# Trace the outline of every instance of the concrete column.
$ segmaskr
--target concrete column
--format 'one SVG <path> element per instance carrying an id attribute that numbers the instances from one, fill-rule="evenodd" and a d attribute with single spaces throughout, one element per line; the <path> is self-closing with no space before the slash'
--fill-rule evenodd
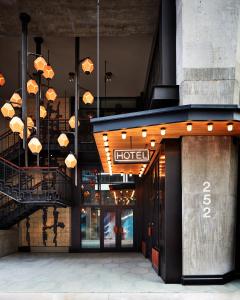
<path id="1" fill-rule="evenodd" d="M 235 233 L 236 219 L 237 189 L 237 146 L 232 137 L 222 136 L 191 136 L 182 138 L 182 234 L 183 256 L 183 276 L 202 275 L 222 275 L 234 270 Z"/>
<path id="2" fill-rule="evenodd" d="M 236 85 L 239 75 L 236 74 L 238 35 L 238 31 L 240 0 L 176 0 L 177 16 L 177 82 L 180 86 L 180 104 L 239 104 L 239 90 Z"/>

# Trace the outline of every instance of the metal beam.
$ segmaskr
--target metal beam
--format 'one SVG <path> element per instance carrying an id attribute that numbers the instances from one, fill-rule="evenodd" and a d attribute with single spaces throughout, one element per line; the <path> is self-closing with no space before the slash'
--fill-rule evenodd
<path id="1" fill-rule="evenodd" d="M 74 150 L 76 159 L 78 160 L 78 120 L 79 100 L 79 51 L 80 39 L 81 38 L 77 37 L 75 39 L 75 126 L 74 145 Z M 78 184 L 78 163 L 75 168 L 75 186 L 79 185 Z"/>
<path id="2" fill-rule="evenodd" d="M 31 19 L 29 15 L 25 13 L 20 13 L 20 18 L 22 26 L 21 47 L 21 81 L 22 101 L 22 119 L 24 123 L 23 142 L 23 147 L 25 151 L 25 166 L 28 166 L 28 158 L 27 137 L 27 58 L 28 52 L 27 54 L 28 28 L 28 23 L 29 23 Z"/>
<path id="3" fill-rule="evenodd" d="M 35 109 L 36 117 L 35 115 L 36 121 L 36 135 L 39 140 L 40 134 L 40 109 L 41 91 L 41 74 L 39 73 L 37 73 L 37 82 L 39 89 L 37 94 L 36 95 L 36 100 Z M 43 42 L 43 38 L 41 37 L 35 37 L 34 39 L 36 46 L 36 52 L 37 54 L 41 54 L 41 46 Z M 41 165 L 40 164 L 40 159 L 39 161 L 40 156 L 41 155 L 37 154 L 37 166 Z"/>

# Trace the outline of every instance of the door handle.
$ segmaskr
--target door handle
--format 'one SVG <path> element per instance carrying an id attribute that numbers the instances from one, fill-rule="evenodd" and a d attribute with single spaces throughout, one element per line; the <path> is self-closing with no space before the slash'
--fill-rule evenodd
<path id="1" fill-rule="evenodd" d="M 115 224 L 114 229 L 114 233 L 117 234 L 118 232 L 118 228 Z"/>

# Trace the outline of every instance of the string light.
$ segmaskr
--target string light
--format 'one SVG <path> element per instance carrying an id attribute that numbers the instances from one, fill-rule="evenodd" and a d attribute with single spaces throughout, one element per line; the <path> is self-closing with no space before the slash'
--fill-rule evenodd
<path id="1" fill-rule="evenodd" d="M 104 142 L 108 140 L 108 135 L 107 134 L 103 134 L 103 140 Z"/>

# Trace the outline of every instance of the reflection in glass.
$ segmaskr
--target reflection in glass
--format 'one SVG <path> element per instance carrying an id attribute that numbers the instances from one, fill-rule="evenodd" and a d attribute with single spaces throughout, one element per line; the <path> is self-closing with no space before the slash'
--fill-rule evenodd
<path id="1" fill-rule="evenodd" d="M 82 244 L 82 248 L 100 248 L 100 209 L 96 208 L 86 207 L 88 208 L 83 208 L 81 211 L 81 228 Z"/>
<path id="2" fill-rule="evenodd" d="M 121 246 L 124 247 L 133 247 L 133 209 L 123 209 L 121 213 L 121 229 L 122 235 Z"/>
<path id="3" fill-rule="evenodd" d="M 135 191 L 134 189 L 123 189 L 121 190 L 111 190 L 111 194 L 113 199 L 114 199 L 114 204 L 119 205 L 134 205 L 136 200 Z"/>
<path id="4" fill-rule="evenodd" d="M 104 247 L 110 248 L 116 246 L 116 213 L 114 212 L 105 212 L 104 215 Z"/>

